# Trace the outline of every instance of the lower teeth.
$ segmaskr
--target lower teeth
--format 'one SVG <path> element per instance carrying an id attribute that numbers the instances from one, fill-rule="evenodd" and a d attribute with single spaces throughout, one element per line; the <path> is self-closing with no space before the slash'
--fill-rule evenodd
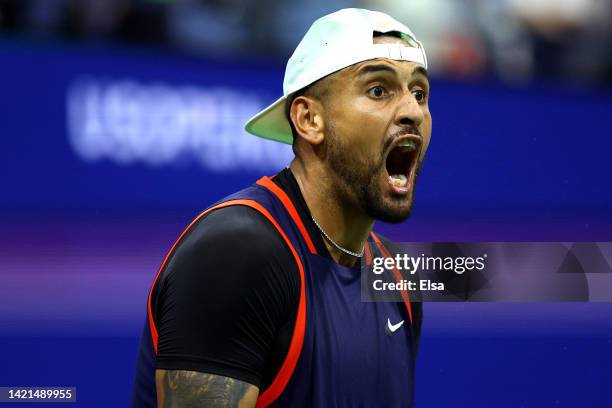
<path id="1" fill-rule="evenodd" d="M 393 176 L 389 176 L 389 179 L 390 183 L 397 187 L 406 187 L 407 183 L 407 177 L 404 175 L 391 175 Z"/>

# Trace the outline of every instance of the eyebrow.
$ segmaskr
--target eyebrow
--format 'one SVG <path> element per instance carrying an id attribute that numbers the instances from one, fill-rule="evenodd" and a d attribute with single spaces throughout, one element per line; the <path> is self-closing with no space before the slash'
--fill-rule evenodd
<path id="1" fill-rule="evenodd" d="M 412 73 L 412 75 L 417 75 L 419 74 L 423 76 L 427 79 L 429 79 L 427 71 L 423 66 L 418 65 L 418 66 L 415 67 Z"/>
<path id="2" fill-rule="evenodd" d="M 396 70 L 391 67 L 387 65 L 381 64 L 369 64 L 371 65 L 366 65 L 360 68 L 358 71 L 357 75 L 360 76 L 364 76 L 368 74 L 380 72 L 386 72 L 391 73 L 397 75 L 397 74 Z"/>
<path id="3" fill-rule="evenodd" d="M 371 65 L 366 65 L 360 68 L 357 73 L 358 76 L 364 76 L 368 74 L 376 73 L 381 72 L 387 72 L 392 74 L 397 75 L 397 73 L 395 69 L 387 65 L 383 64 L 369 64 Z M 426 69 L 419 65 L 412 70 L 412 75 L 421 75 L 428 79 L 428 74 Z"/>

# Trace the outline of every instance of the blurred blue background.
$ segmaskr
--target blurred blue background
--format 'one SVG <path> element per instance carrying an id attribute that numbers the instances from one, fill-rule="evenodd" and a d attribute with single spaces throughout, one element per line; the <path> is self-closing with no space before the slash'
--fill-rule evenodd
<path id="1" fill-rule="evenodd" d="M 367 2 L 193 1 L 0 0 L 0 287 L 0 386 L 77 386 L 78 406 L 128 406 L 138 340 L 144 319 L 148 289 L 167 250 L 192 218 L 216 200 L 284 167 L 292 158 L 290 147 L 248 136 L 241 128 L 246 119 L 282 94 L 283 64 L 313 19 L 341 7 L 360 6 L 386 11 L 409 25 L 426 46 L 431 66 L 433 137 L 417 189 L 413 216 L 402 225 L 377 225 L 378 231 L 398 241 L 612 241 L 612 57 L 609 1 L 391 1 Z M 606 407 L 612 405 L 612 303 L 463 304 L 426 304 L 417 383 L 417 407 Z"/>

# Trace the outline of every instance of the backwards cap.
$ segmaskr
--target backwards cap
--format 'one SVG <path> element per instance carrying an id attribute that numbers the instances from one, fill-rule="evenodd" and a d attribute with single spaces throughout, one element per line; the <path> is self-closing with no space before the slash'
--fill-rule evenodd
<path id="1" fill-rule="evenodd" d="M 292 94 L 326 76 L 356 63 L 377 58 L 383 58 L 416 62 L 427 68 L 427 60 L 423 46 L 415 37 L 409 28 L 384 13 L 364 9 L 348 8 L 324 16 L 316 20 L 302 39 L 287 63 L 283 85 L 283 96 L 248 120 L 244 128 L 256 136 L 291 144 L 293 139 L 290 125 L 285 115 L 285 104 Z M 410 45 L 394 44 L 373 44 L 373 37 L 375 32 L 385 33 L 396 32 Z"/>

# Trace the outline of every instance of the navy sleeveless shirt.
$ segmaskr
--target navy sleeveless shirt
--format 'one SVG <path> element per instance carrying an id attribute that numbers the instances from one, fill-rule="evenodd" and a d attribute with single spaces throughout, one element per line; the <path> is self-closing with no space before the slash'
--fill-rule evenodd
<path id="1" fill-rule="evenodd" d="M 296 319 L 287 356 L 272 383 L 265 389 L 260 390 L 257 407 L 412 407 L 414 398 L 415 361 L 422 315 L 421 303 L 411 302 L 406 295 L 403 303 L 385 302 L 361 302 L 361 266 L 346 267 L 318 254 L 300 216 L 287 194 L 266 176 L 251 186 L 223 199 L 203 212 L 191 225 L 212 210 L 231 205 L 245 205 L 262 213 L 275 227 L 292 252 L 300 273 L 300 297 Z M 141 340 L 133 402 L 134 406 L 156 406 L 155 373 L 155 357 L 157 349 L 157 331 L 151 309 L 151 295 L 150 291 L 147 319 Z M 366 246 L 366 259 L 376 256 L 389 256 L 389 251 L 373 232 Z M 386 329 L 389 321 L 395 323 L 403 320 L 404 324 L 392 334 Z M 184 232 L 170 251 L 160 270 L 182 237 Z"/>

